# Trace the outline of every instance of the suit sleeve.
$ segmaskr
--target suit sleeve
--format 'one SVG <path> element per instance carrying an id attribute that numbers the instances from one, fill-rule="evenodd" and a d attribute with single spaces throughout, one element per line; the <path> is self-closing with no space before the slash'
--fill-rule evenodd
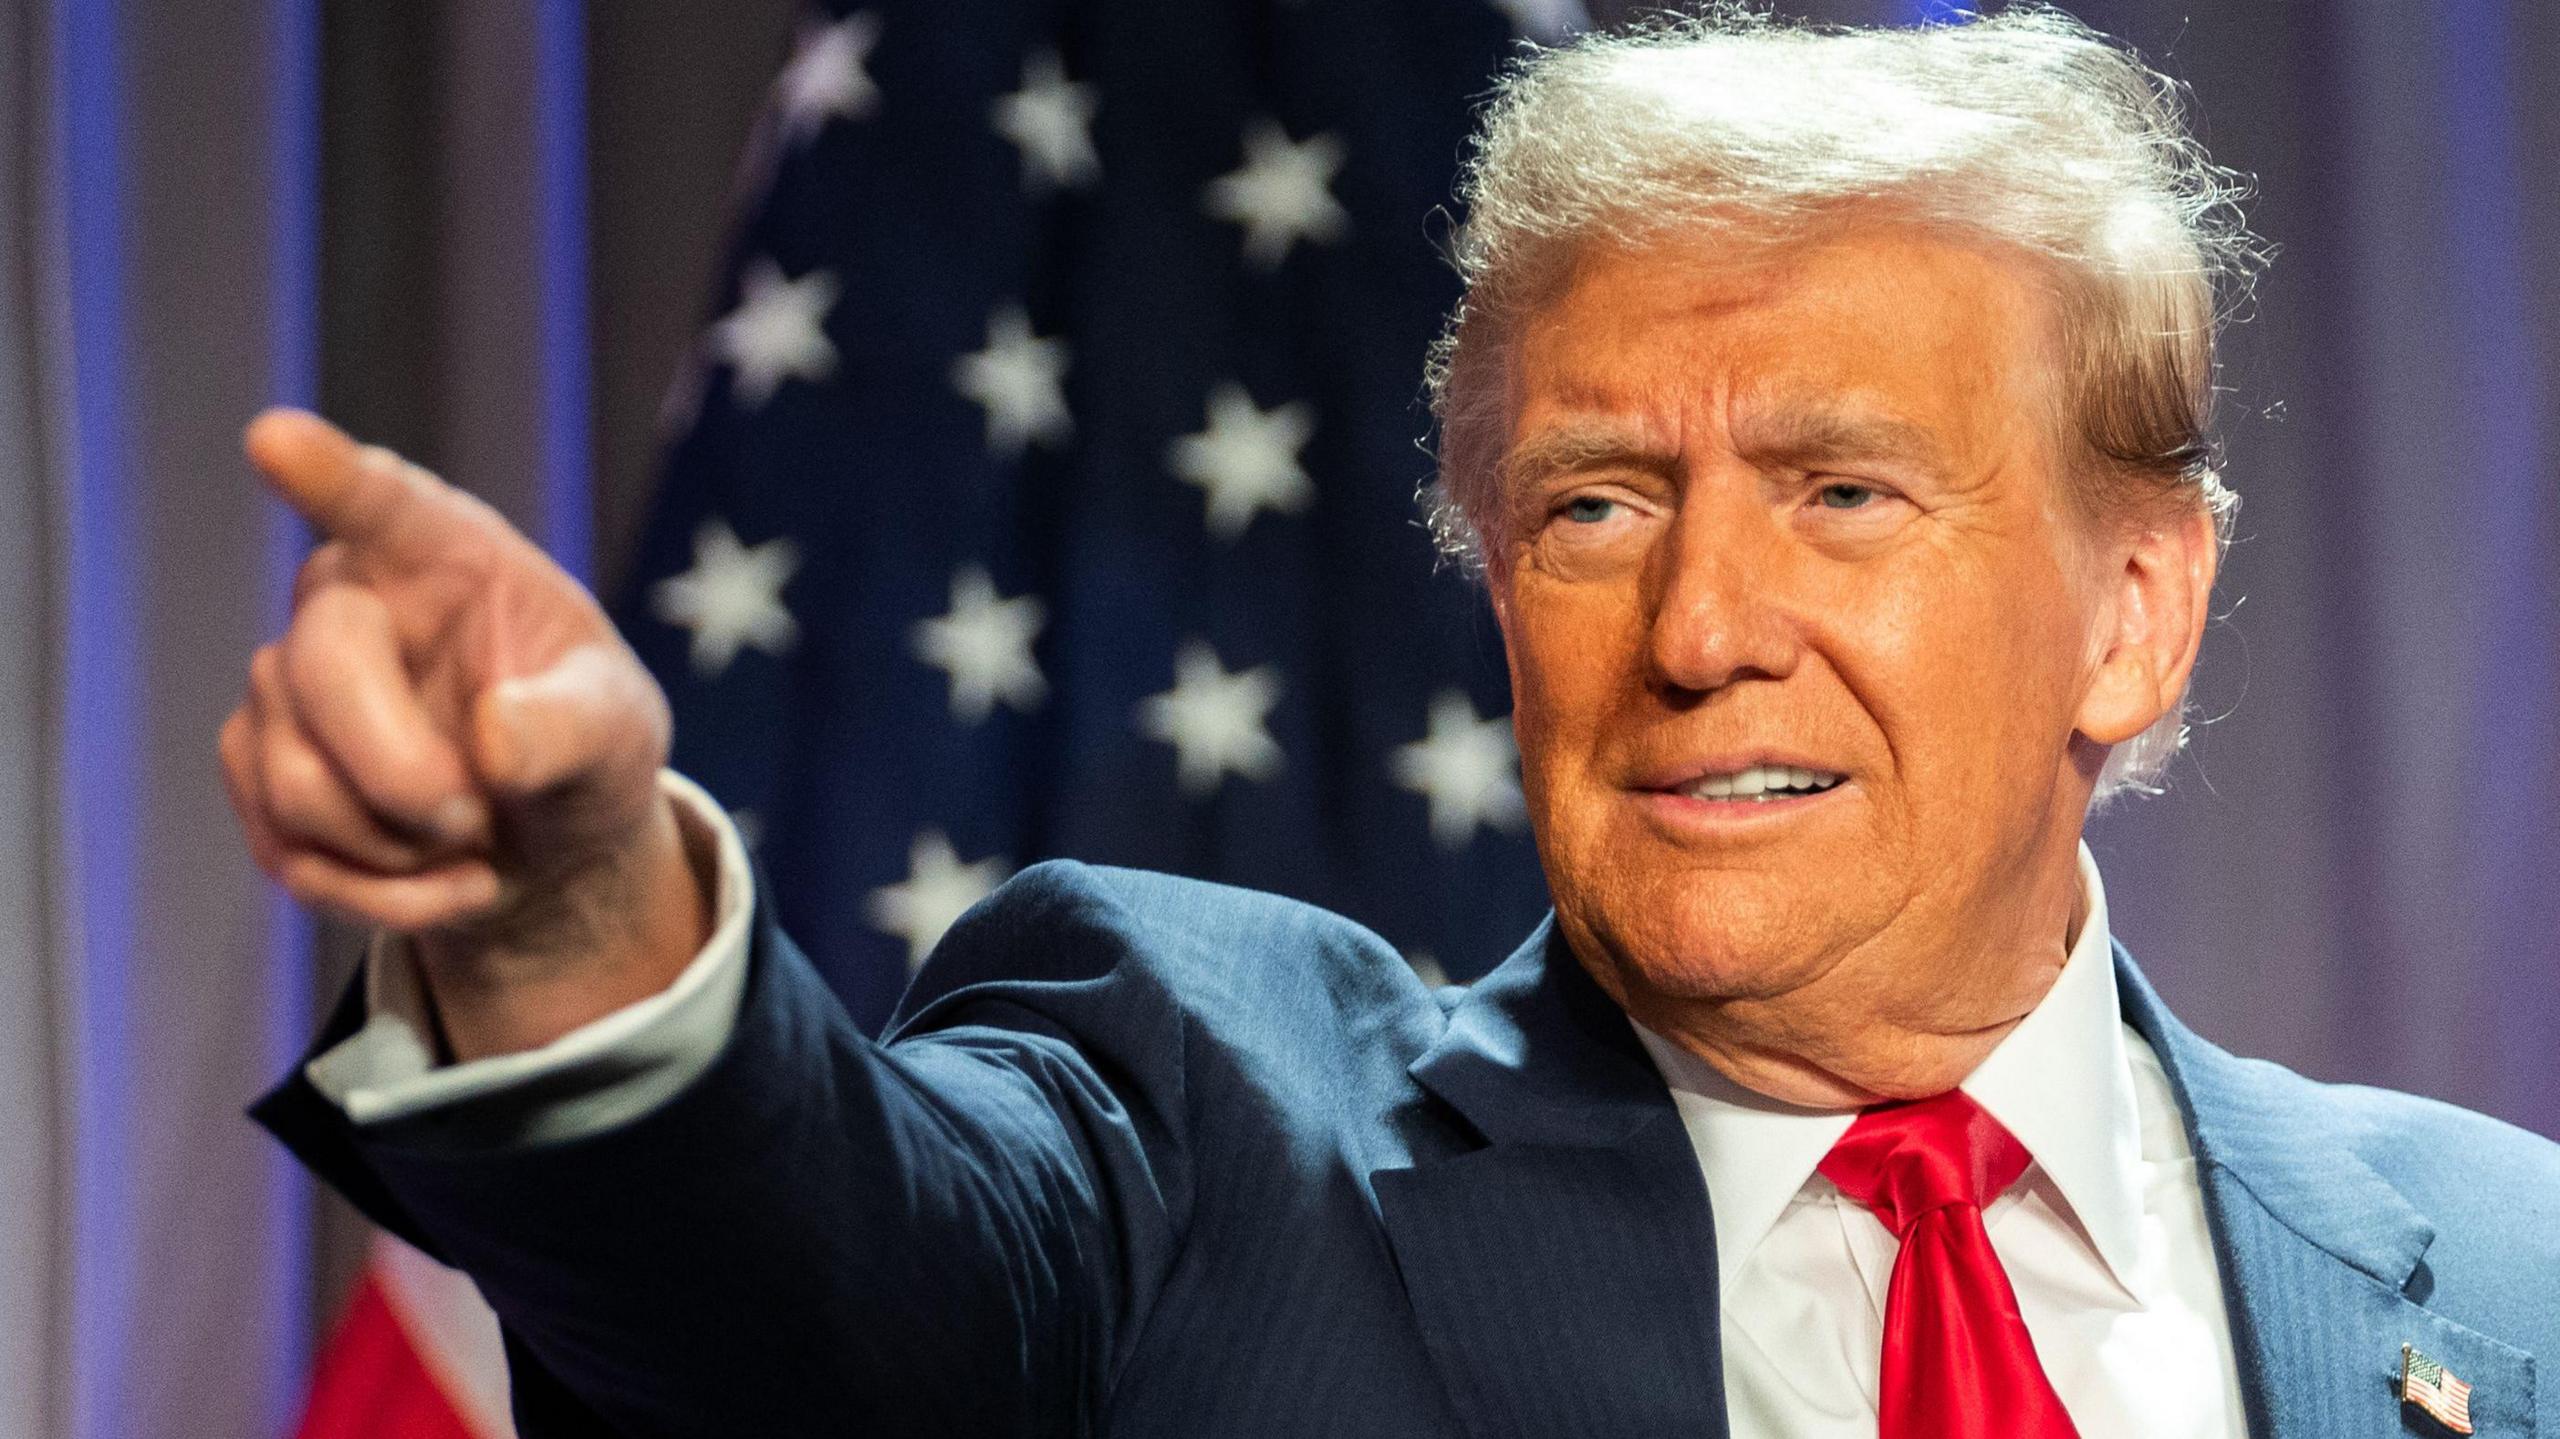
<path id="1" fill-rule="evenodd" d="M 497 1148 L 443 1142 L 444 1109 L 357 1127 L 297 1069 L 252 1114 L 378 1222 L 473 1276 L 508 1328 L 520 1424 L 532 1435 L 1068 1434 L 1089 1427 L 1182 1239 L 1190 1188 L 1183 1095 L 1184 1021 L 1145 930 L 1096 870 L 1049 864 L 1024 873 L 956 925 L 912 989 L 889 1043 L 865 1038 L 759 901 L 735 1025 L 716 1057 L 671 1098 L 624 1124 L 558 1141 Z M 363 995 L 350 991 L 314 1048 L 325 1051 L 361 1024 Z"/>
<path id="2" fill-rule="evenodd" d="M 680 1090 L 718 1054 L 736 1020 L 752 929 L 752 873 L 738 830 L 706 792 L 671 771 L 661 771 L 660 785 L 671 800 L 698 872 L 708 875 L 715 925 L 701 951 L 666 989 L 604 1015 L 537 1049 L 445 1064 L 435 1062 L 436 1026 L 412 945 L 404 937 L 379 933 L 369 945 L 358 978 L 364 997 L 364 1019 L 355 1033 L 313 1057 L 303 1071 L 309 1082 L 359 1126 L 394 1121 L 442 1108 L 450 1111 L 429 1133 L 452 1147 L 490 1147 L 573 1138 L 636 1118 Z"/>

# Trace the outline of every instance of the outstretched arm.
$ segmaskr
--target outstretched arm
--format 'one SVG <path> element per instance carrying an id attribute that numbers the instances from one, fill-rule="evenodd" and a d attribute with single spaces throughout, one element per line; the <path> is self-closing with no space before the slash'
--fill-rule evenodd
<path id="1" fill-rule="evenodd" d="M 372 1214 L 473 1274 L 508 1326 L 528 1428 L 626 1434 L 1071 1433 L 1095 1410 L 1172 1257 L 1183 1210 L 1181 1023 L 1104 894 L 1071 868 L 1036 871 L 953 932 L 936 967 L 953 991 L 891 1046 L 864 1037 L 759 903 L 733 1030 L 702 1071 L 645 1114 L 577 1137 L 498 1147 L 451 1144 L 449 1110 L 358 1126 L 298 1074 L 259 1104 L 257 1116 Z M 250 696 L 222 733 L 223 764 L 253 855 L 295 895 L 407 937 L 452 1053 L 462 1060 L 531 1051 L 664 989 L 699 953 L 710 925 L 707 886 L 658 778 L 669 738 L 664 700 L 585 592 L 486 508 L 385 451 L 362 448 L 313 417 L 285 412 L 252 426 L 251 455 L 327 539 L 306 567 L 288 634 L 253 660 Z M 318 1048 L 344 1040 L 365 1016 L 344 1003 Z"/>

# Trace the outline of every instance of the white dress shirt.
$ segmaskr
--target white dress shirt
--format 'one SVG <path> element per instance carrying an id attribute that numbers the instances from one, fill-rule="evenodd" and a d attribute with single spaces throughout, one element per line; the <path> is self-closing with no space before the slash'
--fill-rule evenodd
<path id="1" fill-rule="evenodd" d="M 536 1049 L 440 1066 L 435 1062 L 434 1021 L 411 947 L 397 936 L 378 935 L 362 961 L 367 1018 L 360 1030 L 305 1064 L 305 1078 L 360 1126 L 425 1119 L 435 1123 L 416 1137 L 427 1143 L 459 1148 L 556 1141 L 598 1132 L 640 1115 L 678 1092 L 716 1058 L 734 1027 L 746 980 L 753 898 L 751 871 L 741 837 L 714 799 L 682 776 L 663 770 L 659 779 L 674 805 L 689 853 L 712 869 L 714 929 L 702 950 L 667 989 L 609 1013 Z"/>
<path id="2" fill-rule="evenodd" d="M 1960 1087 L 2017 1136 L 2034 1160 L 2017 1185 L 1986 1207 L 1985 1220 L 2047 1374 L 2085 1439 L 2241 1439 L 2246 1434 L 2235 1362 L 2201 1196 L 2184 1128 L 2156 1056 L 2119 1018 L 2102 883 L 2085 844 L 2079 853 L 2083 911 L 2068 960 L 2052 991 Z M 1853 1116 L 1789 1108 L 1738 1088 L 1701 1061 L 1639 1025 L 1636 1032 L 1664 1075 L 1696 1149 L 1711 1202 L 1721 1271 L 1722 1355 L 1733 1439 L 1844 1439 L 1875 1435 L 1882 1317 L 1897 1242 L 1881 1222 L 1814 1172 Z M 530 1051 L 437 1066 L 424 990 L 406 944 L 378 939 L 365 957 L 366 1024 L 305 1066 L 310 1082 L 359 1124 L 417 1125 L 417 1142 L 470 1147 L 554 1141 L 603 1130 L 655 1107 L 707 1067 L 733 1030 L 746 975 L 753 893 L 742 842 L 714 800 L 678 775 L 665 775 L 691 848 L 716 871 L 713 936 L 669 988 Z"/>
<path id="3" fill-rule="evenodd" d="M 1986 1206 L 1983 1217 L 2044 1369 L 2084 1439 L 2243 1439 L 2246 1427 L 2232 1342 L 2194 1160 L 2165 1074 L 2149 1045 L 2120 1021 L 2102 881 L 2085 843 L 2078 854 L 2083 909 L 2064 969 L 2047 995 L 1959 1087 L 2022 1142 L 2034 1160 L 2016 1185 Z M 1789 1107 L 1741 1089 L 1695 1056 L 1639 1025 L 1638 1035 L 1666 1078 L 1697 1153 L 1711 1202 L 1720 1268 L 1721 1347 L 1733 1439 L 1842 1439 L 1876 1435 L 1883 1314 L 1898 1243 L 1880 1220 L 1815 1172 L 1855 1116 Z"/>

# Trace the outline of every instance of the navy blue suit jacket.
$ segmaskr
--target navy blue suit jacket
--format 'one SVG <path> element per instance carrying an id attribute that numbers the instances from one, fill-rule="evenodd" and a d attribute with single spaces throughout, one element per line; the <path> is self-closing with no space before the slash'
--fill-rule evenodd
<path id="1" fill-rule="evenodd" d="M 426 1119 L 358 1132 L 295 1073 L 254 1114 L 375 1219 L 475 1276 L 507 1326 L 520 1424 L 529 1437 L 721 1435 L 1502 1436 L 1723 1436 L 1716 1259 L 1706 1191 L 1685 1128 L 1629 1025 L 1546 925 L 1480 984 L 1434 994 L 1381 940 L 1338 916 L 1268 896 L 1150 874 L 1051 863 L 1017 877 L 954 928 L 911 989 L 884 1044 L 865 1039 L 780 931 L 761 925 L 735 1036 L 705 1074 L 661 1108 L 605 1133 L 542 1147 L 457 1153 Z M 2428 1432 L 2392 1384 L 2406 1342 L 2470 1382 L 2481 1435 L 2560 1434 L 2560 1384 L 2538 1389 L 2534 1358 L 2560 1344 L 2560 1147 L 2488 1119 L 2406 1095 L 2324 1085 L 2219 1050 L 2176 1022 L 2119 949 L 2123 1013 L 2159 1054 L 2184 1111 L 2218 1248 L 2253 1434 L 2322 1439 Z M 361 1016 L 352 990 L 318 1041 L 334 1044 Z"/>

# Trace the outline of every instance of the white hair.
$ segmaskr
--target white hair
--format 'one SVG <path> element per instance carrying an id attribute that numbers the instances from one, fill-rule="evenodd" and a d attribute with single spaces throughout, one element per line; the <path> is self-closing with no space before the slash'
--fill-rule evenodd
<path id="1" fill-rule="evenodd" d="M 1779 21 L 1732 2 L 1526 52 L 1497 83 L 1458 186 L 1467 214 L 1453 256 L 1466 288 L 1432 353 L 1426 381 L 1439 430 L 1439 474 L 1428 490 L 1429 521 L 1445 553 L 1480 571 L 1508 423 L 1508 368 L 1517 324 L 1551 296 L 1580 247 L 1694 234 L 1744 247 L 1786 243 L 1862 208 L 1997 245 L 2051 270 L 2060 310 L 2070 488 L 2086 517 L 2145 515 L 2202 505 L 2225 543 L 2237 497 L 2222 483 L 2209 435 L 2218 298 L 2236 299 L 2265 256 L 2239 220 L 2239 178 L 2213 165 L 2184 127 L 2176 84 L 2080 21 L 2050 8 L 2024 7 L 1964 23 L 1903 29 L 1822 27 Z M 2149 789 L 2185 742 L 2185 698 L 2158 722 L 2111 753 L 2095 793 Z"/>

